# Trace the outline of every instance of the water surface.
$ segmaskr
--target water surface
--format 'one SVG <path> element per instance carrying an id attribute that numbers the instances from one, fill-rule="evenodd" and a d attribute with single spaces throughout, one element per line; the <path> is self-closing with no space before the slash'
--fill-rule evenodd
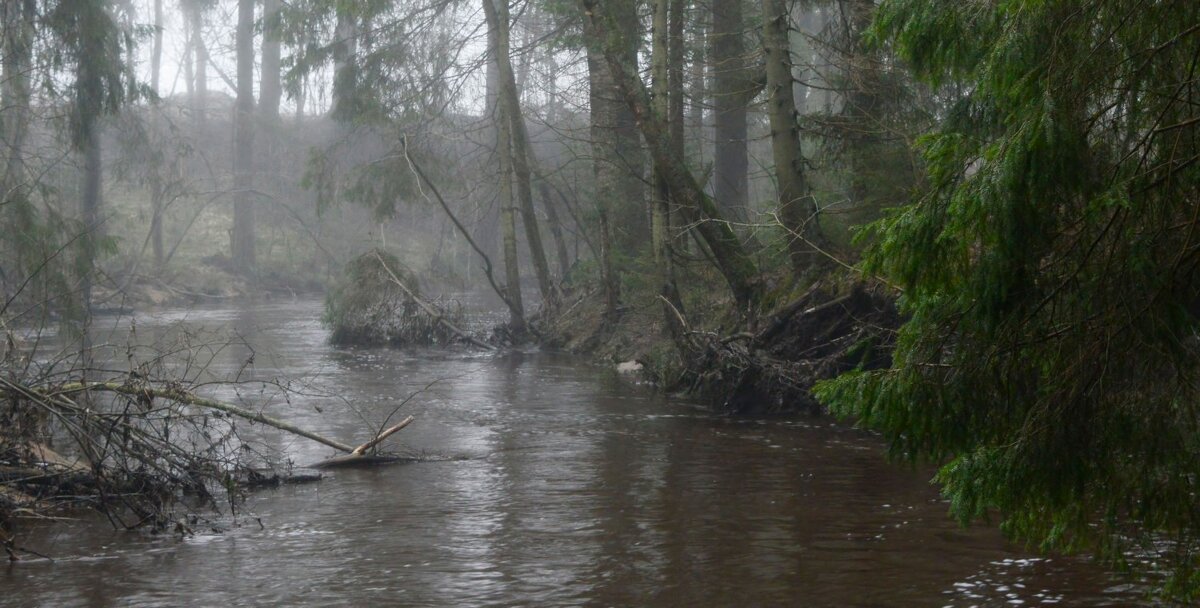
<path id="1" fill-rule="evenodd" d="M 220 533 L 203 528 L 186 538 L 118 532 L 92 521 L 35 527 L 21 542 L 55 557 L 56 562 L 24 561 L 0 571 L 0 606 L 341 605 L 516 606 L 1017 606 L 1021 605 L 1124 606 L 1141 602 L 1145 593 L 1079 558 L 1040 558 L 1006 542 L 990 527 L 962 529 L 947 518 L 947 507 L 928 482 L 930 473 L 887 464 L 878 438 L 822 418 L 730 418 L 711 414 L 695 404 L 663 397 L 575 357 L 551 353 L 480 354 L 450 350 L 343 349 L 328 345 L 315 300 L 139 314 L 132 319 L 111 320 L 99 340 L 113 343 L 113 365 L 119 369 L 129 343 L 221 343 L 219 336 L 240 335 L 245 344 L 201 347 L 205 376 L 277 379 L 303 390 L 285 401 L 274 393 L 214 387 L 211 395 L 262 404 L 269 413 L 353 444 L 371 435 L 363 420 L 376 424 L 412 392 L 439 380 L 401 409 L 418 420 L 398 436 L 404 446 L 447 459 L 367 470 L 336 471 L 318 483 L 255 493 L 238 519 L 217 518 Z M 261 439 L 301 464 L 332 455 L 323 446 L 265 429 L 255 429 Z"/>

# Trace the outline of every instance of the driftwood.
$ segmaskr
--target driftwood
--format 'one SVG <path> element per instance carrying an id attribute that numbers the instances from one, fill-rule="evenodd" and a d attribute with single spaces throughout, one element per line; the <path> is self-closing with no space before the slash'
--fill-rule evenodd
<path id="1" fill-rule="evenodd" d="M 200 397 L 179 389 L 157 389 L 149 387 L 124 384 L 113 382 L 77 382 L 64 385 L 60 392 L 109 392 L 149 399 L 161 398 L 189 405 L 220 411 L 270 426 L 323 444 L 343 452 L 353 452 L 356 448 L 347 444 L 324 437 L 291 424 L 232 404 Z"/>
<path id="2" fill-rule="evenodd" d="M 110 382 L 77 382 L 64 385 L 59 391 L 64 393 L 94 391 L 115 393 L 148 399 L 160 398 L 194 406 L 212 409 L 264 424 L 306 438 L 347 453 L 343 456 L 332 458 L 312 466 L 322 468 L 370 465 L 379 464 L 393 457 L 367 454 L 368 451 L 392 435 L 411 424 L 415 420 L 411 415 L 399 423 L 379 433 L 373 438 L 358 446 L 353 446 L 319 435 L 278 419 L 231 404 L 197 396 L 179 389 L 161 389 Z M 397 461 L 401 459 L 395 458 L 390 461 Z"/>
<path id="3" fill-rule="evenodd" d="M 375 454 L 373 455 L 346 455 L 333 457 L 319 462 L 308 465 L 308 468 L 321 469 L 340 468 L 367 467 L 416 461 L 411 457 L 393 454 Z"/>

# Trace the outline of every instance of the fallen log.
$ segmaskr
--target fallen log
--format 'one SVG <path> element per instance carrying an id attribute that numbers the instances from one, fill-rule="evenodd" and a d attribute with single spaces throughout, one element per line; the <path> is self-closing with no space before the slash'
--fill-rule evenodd
<path id="1" fill-rule="evenodd" d="M 413 416 L 408 416 L 399 423 L 381 432 L 373 439 L 353 449 L 350 454 L 352 456 L 362 456 L 368 450 L 380 443 L 393 434 L 406 427 L 414 421 Z"/>
<path id="2" fill-rule="evenodd" d="M 384 455 L 366 454 L 369 450 L 412 423 L 415 419 L 410 415 L 396 425 L 384 430 L 368 441 L 358 446 L 353 446 L 319 435 L 278 419 L 228 403 L 200 397 L 179 389 L 161 389 L 110 382 L 76 382 L 63 385 L 57 392 L 58 394 L 91 391 L 108 392 L 148 399 L 162 398 L 184 404 L 216 410 L 270 426 L 306 438 L 347 453 L 343 456 L 328 459 L 311 466 L 318 468 L 373 465 L 404 460 L 399 457 L 394 458 Z"/>
<path id="3" fill-rule="evenodd" d="M 332 457 L 322 461 L 307 465 L 307 468 L 319 469 L 362 467 L 368 467 L 409 462 L 416 462 L 418 458 L 394 454 L 365 454 L 363 455 L 345 455 Z"/>
<path id="4" fill-rule="evenodd" d="M 159 389 L 143 386 L 130 385 L 113 382 L 77 382 L 63 385 L 58 392 L 62 393 L 85 392 L 92 391 L 109 392 L 150 399 L 161 398 L 185 404 L 217 410 L 280 429 L 296 435 L 301 436 L 344 452 L 354 452 L 355 447 L 317 434 L 280 420 L 231 404 L 197 396 L 179 389 Z"/>

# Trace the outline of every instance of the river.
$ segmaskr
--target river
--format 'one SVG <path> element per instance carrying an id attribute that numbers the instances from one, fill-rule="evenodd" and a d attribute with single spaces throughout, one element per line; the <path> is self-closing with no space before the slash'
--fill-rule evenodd
<path id="1" fill-rule="evenodd" d="M 376 423 L 410 394 L 438 380 L 401 409 L 418 420 L 396 437 L 403 446 L 430 455 L 429 462 L 333 472 L 317 483 L 255 492 L 240 513 L 186 537 L 118 532 L 90 517 L 28 528 L 21 542 L 56 559 L 22 561 L 0 570 L 0 606 L 233 606 L 237 605 L 588 606 L 1126 606 L 1145 601 L 1145 591 L 1081 558 L 1037 556 L 1005 541 L 993 527 L 958 528 L 929 480 L 932 471 L 887 464 L 879 438 L 823 417 L 735 418 L 716 415 L 691 402 L 668 398 L 577 357 L 545 352 L 490 354 L 430 349 L 413 352 L 332 347 L 319 321 L 320 301 L 299 300 L 163 311 L 101 321 L 117 362 L 124 356 L 119 345 L 238 335 L 246 343 L 222 348 L 202 347 L 204 374 L 294 381 L 302 394 L 258 402 L 271 414 L 353 444 L 370 436 L 363 419 Z M 332 455 L 325 446 L 258 428 L 259 438 L 303 464 Z M 210 395 L 257 401 L 226 386 Z"/>

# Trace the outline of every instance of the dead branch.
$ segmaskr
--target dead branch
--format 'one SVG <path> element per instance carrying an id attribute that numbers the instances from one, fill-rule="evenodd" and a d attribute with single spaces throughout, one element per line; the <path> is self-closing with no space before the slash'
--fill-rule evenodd
<path id="1" fill-rule="evenodd" d="M 352 456 L 363 456 L 367 450 L 372 448 L 393 434 L 403 429 L 414 421 L 414 417 L 408 416 L 399 423 L 387 429 L 380 433 L 373 439 L 353 449 L 350 454 Z"/>
<path id="2" fill-rule="evenodd" d="M 323 444 L 343 452 L 353 453 L 356 447 L 319 435 L 278 419 L 231 404 L 200 397 L 179 389 L 161 389 L 110 382 L 75 382 L 63 385 L 57 392 L 62 393 L 87 392 L 111 392 L 141 398 L 161 398 L 179 403 L 221 411 L 249 420 L 261 423 Z"/>
<path id="3" fill-rule="evenodd" d="M 487 350 L 496 350 L 494 346 L 473 337 L 453 324 L 438 310 L 414 293 L 392 270 L 377 250 L 372 252 L 376 259 L 395 284 L 400 287 L 403 292 L 438 323 L 465 341 L 471 344 Z"/>

